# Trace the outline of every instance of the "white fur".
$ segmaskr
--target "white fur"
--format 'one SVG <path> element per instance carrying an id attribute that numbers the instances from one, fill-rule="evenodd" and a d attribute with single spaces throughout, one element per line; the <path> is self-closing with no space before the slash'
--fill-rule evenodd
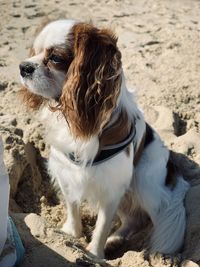
<path id="1" fill-rule="evenodd" d="M 177 179 L 178 181 L 176 186 L 173 190 L 165 185 L 165 179 L 167 172 L 166 167 L 169 155 L 169 151 L 164 145 L 157 134 L 154 132 L 154 141 L 150 144 L 147 147 L 144 151 L 138 164 L 135 171 L 136 181 L 135 179 L 134 189 L 138 198 L 138 200 L 141 206 L 149 215 L 153 223 L 154 227 L 151 239 L 151 251 L 164 253 L 166 254 L 170 254 L 178 251 L 183 242 L 185 227 L 185 209 L 183 205 L 184 198 L 189 186 L 187 182 L 183 180 L 182 176 L 178 175 Z"/>
<path id="2" fill-rule="evenodd" d="M 42 30 L 35 40 L 33 46 L 36 52 L 36 54 L 38 54 L 44 49 L 46 49 L 52 47 L 56 45 L 61 45 L 66 43 L 66 39 L 67 35 L 71 29 L 72 27 L 77 21 L 73 20 L 58 20 L 50 23 Z"/>
<path id="3" fill-rule="evenodd" d="M 185 211 L 183 202 L 188 185 L 180 176 L 176 186 L 173 190 L 166 186 L 165 182 L 167 171 L 166 167 L 169 156 L 169 152 L 155 132 L 154 135 L 154 140 L 145 148 L 137 165 L 134 170 L 133 161 L 135 151 L 132 143 L 130 147 L 130 156 L 123 151 L 107 161 L 96 166 L 86 166 L 87 162 L 95 157 L 99 148 L 99 141 L 98 136 L 94 136 L 86 142 L 73 138 L 64 117 L 58 112 L 52 112 L 47 108 L 43 108 L 41 117 L 46 127 L 46 138 L 51 147 L 48 164 L 49 172 L 57 180 L 66 200 L 68 215 L 67 221 L 63 226 L 63 231 L 76 237 L 81 236 L 82 230 L 79 206 L 82 201 L 86 200 L 97 208 L 98 217 L 92 240 L 88 247 L 93 254 L 104 258 L 104 247 L 110 231 L 111 222 L 126 191 L 134 192 L 133 198 L 137 206 L 144 210 L 150 217 L 154 225 L 151 241 L 151 250 L 166 253 L 172 253 L 176 251 L 180 248 L 184 236 L 185 224 Z M 56 44 L 62 45 L 67 39 L 67 35 L 74 22 L 62 20 L 48 24 L 36 39 L 34 46 L 37 52 L 36 56 L 28 60 L 35 61 L 39 64 L 42 56 L 42 50 Z M 118 108 L 122 108 L 126 110 L 130 118 L 136 118 L 136 133 L 135 140 L 137 143 L 136 151 L 137 150 L 145 130 L 145 122 L 142 114 L 138 108 L 131 93 L 127 90 L 124 76 L 122 71 L 122 79 L 121 92 L 118 101 Z M 46 83 L 45 79 L 41 82 L 39 75 L 36 80 L 26 83 L 30 90 L 41 95 L 45 94 L 49 97 L 54 97 L 54 90 L 62 91 L 62 78 L 60 84 L 55 86 L 54 82 L 47 81 L 49 93 L 44 93 L 43 86 Z M 71 162 L 65 155 L 72 151 L 77 157 L 83 161 L 82 165 L 78 166 Z M 58 80 L 59 73 L 54 73 L 52 79 Z M 128 228 L 122 223 L 121 233 Z M 127 214 L 127 222 L 135 219 Z M 37 86 L 42 82 L 43 85 Z"/>
<path id="4" fill-rule="evenodd" d="M 183 203 L 186 193 L 189 187 L 188 183 L 184 181 L 182 176 L 178 176 L 178 182 L 174 190 L 169 196 L 168 202 L 161 201 L 159 210 L 155 217 L 153 222 L 154 226 L 153 233 L 151 239 L 151 251 L 155 252 L 158 251 L 162 253 L 172 254 L 178 251 L 182 245 L 185 233 L 186 219 L 185 209 Z"/>

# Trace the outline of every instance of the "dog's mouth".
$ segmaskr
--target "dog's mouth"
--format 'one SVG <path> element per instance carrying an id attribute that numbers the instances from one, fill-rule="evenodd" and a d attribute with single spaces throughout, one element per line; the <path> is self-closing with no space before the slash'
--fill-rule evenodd
<path id="1" fill-rule="evenodd" d="M 60 101 L 61 93 L 52 95 L 47 95 L 49 94 L 45 91 L 47 90 L 38 89 L 39 87 L 35 85 L 34 81 L 34 77 L 30 76 L 24 77 L 23 78 L 21 74 L 20 76 L 20 80 L 22 85 L 29 91 L 33 94 L 36 95 L 40 96 L 46 99 L 52 99 L 58 103 L 60 103 Z"/>

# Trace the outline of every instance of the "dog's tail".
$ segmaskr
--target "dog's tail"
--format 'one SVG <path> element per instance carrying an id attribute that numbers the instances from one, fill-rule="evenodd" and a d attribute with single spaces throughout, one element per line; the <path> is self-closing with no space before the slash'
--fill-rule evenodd
<path id="1" fill-rule="evenodd" d="M 158 252 L 166 254 L 171 254 L 178 251 L 180 249 L 183 242 L 186 224 L 186 217 L 184 205 L 184 201 L 185 195 L 190 185 L 185 181 L 181 175 L 178 175 L 177 179 L 177 183 L 175 187 L 172 191 L 171 197 L 169 201 L 161 204 L 159 211 L 153 219 L 154 228 L 153 233 L 151 239 L 151 252 Z"/>

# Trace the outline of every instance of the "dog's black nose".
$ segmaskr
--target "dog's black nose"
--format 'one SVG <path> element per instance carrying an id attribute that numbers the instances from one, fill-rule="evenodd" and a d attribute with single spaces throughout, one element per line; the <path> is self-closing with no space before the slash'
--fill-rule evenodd
<path id="1" fill-rule="evenodd" d="M 35 70 L 37 66 L 37 64 L 29 62 L 23 62 L 19 65 L 20 71 L 20 73 L 22 77 L 27 77 L 32 75 Z"/>

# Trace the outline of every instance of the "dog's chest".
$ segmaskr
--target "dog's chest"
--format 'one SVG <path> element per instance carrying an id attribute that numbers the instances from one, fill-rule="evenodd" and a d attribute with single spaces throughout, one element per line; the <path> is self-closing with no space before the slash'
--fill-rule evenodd
<path id="1" fill-rule="evenodd" d="M 116 194 L 120 194 L 124 192 L 129 186 L 131 180 L 133 168 L 131 160 L 132 159 L 127 157 L 126 153 L 122 152 L 115 157 L 97 166 L 91 167 L 84 167 L 78 166 L 71 162 L 69 160 L 64 154 L 52 146 L 48 164 L 49 170 L 51 175 L 56 178 L 63 193 L 71 201 L 77 201 L 79 202 L 86 199 L 94 204 L 98 203 L 101 198 L 109 198 L 113 199 L 116 198 Z"/>
<path id="2" fill-rule="evenodd" d="M 69 160 L 65 153 L 75 152 L 80 157 L 81 161 L 85 161 L 87 162 L 94 158 L 98 151 L 99 147 L 99 143 L 97 135 L 93 137 L 87 142 L 83 142 L 79 140 L 74 140 L 71 136 L 66 121 L 52 113 L 50 114 L 46 113 L 51 116 L 46 116 L 45 120 L 47 128 L 47 141 L 51 146 L 51 150 L 48 163 L 49 172 L 58 182 L 64 195 L 72 201 L 81 201 L 86 199 L 94 203 L 98 202 L 99 199 L 106 198 L 114 199 L 128 188 L 131 180 L 133 168 L 132 160 L 133 158 L 133 146 L 128 157 L 126 151 L 123 151 L 116 156 L 97 166 L 89 167 L 78 166 Z"/>

